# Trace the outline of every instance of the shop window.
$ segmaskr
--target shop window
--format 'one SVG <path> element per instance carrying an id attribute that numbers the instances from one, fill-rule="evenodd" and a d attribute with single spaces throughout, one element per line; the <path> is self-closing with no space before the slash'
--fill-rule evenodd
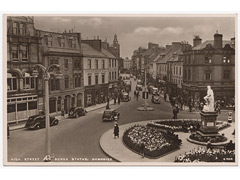
<path id="1" fill-rule="evenodd" d="M 7 113 L 17 112 L 16 111 L 16 105 L 14 104 L 8 104 L 7 107 Z"/>
<path id="2" fill-rule="evenodd" d="M 92 104 L 92 95 L 91 94 L 87 94 L 87 104 L 88 106 Z"/>
<path id="3" fill-rule="evenodd" d="M 61 111 L 61 97 L 59 97 L 57 101 L 57 111 Z"/>
<path id="4" fill-rule="evenodd" d="M 18 84 L 17 83 L 17 78 L 16 74 L 14 74 L 8 73 L 7 76 L 7 90 L 10 91 L 16 91 L 17 89 Z"/>
<path id="5" fill-rule="evenodd" d="M 26 111 L 27 109 L 27 103 L 21 103 L 17 104 L 17 109 L 18 113 L 20 111 Z"/>
<path id="6" fill-rule="evenodd" d="M 224 70 L 223 77 L 223 79 L 227 80 L 230 79 L 230 71 L 228 70 Z"/>
<path id="7" fill-rule="evenodd" d="M 32 102 L 28 102 L 28 109 L 31 110 L 37 109 L 37 101 L 30 101 Z"/>

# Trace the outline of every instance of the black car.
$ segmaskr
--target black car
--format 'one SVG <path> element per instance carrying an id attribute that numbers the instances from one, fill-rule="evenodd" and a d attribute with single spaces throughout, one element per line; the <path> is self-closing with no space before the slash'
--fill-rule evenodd
<path id="1" fill-rule="evenodd" d="M 70 109 L 68 117 L 69 116 L 71 118 L 77 118 L 81 116 L 85 116 L 87 112 L 84 108 L 80 107 L 74 107 Z"/>
<path id="2" fill-rule="evenodd" d="M 112 121 L 116 120 L 117 121 L 119 119 L 120 115 L 121 114 L 114 109 L 108 109 L 106 110 L 105 110 L 102 117 L 102 121 Z"/>
<path id="3" fill-rule="evenodd" d="M 47 117 L 43 114 L 37 114 L 39 115 L 30 116 L 27 121 L 25 127 L 25 128 L 30 129 L 36 129 L 45 128 L 46 122 L 45 117 Z M 59 120 L 54 117 L 49 117 L 50 122 L 50 126 L 53 126 L 58 124 L 59 122 Z"/>
<path id="4" fill-rule="evenodd" d="M 156 94 L 152 96 L 152 103 L 156 104 L 160 104 L 161 100 L 160 102 L 160 95 L 158 94 Z"/>
<path id="5" fill-rule="evenodd" d="M 122 93 L 121 101 L 123 102 L 127 102 L 131 100 L 131 96 L 130 98 L 129 93 L 125 92 Z"/>

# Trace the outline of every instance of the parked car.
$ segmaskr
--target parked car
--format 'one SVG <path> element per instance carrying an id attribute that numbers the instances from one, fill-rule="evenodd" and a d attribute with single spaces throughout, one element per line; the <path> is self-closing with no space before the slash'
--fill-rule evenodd
<path id="1" fill-rule="evenodd" d="M 152 93 L 153 95 L 158 94 L 160 94 L 158 92 L 158 88 L 154 87 L 152 89 Z"/>
<path id="2" fill-rule="evenodd" d="M 84 108 L 80 107 L 74 107 L 70 109 L 68 117 L 73 118 L 77 118 L 81 116 L 85 116 L 87 112 Z"/>
<path id="3" fill-rule="evenodd" d="M 142 91 L 142 85 L 138 84 L 136 86 L 136 90 L 138 91 Z"/>
<path id="4" fill-rule="evenodd" d="M 45 114 L 37 114 L 39 115 L 30 116 L 27 121 L 25 125 L 25 128 L 30 129 L 36 129 L 45 128 L 46 121 L 45 116 L 46 118 Z M 59 122 L 59 120 L 54 117 L 49 117 L 50 121 L 50 126 L 53 126 L 58 124 Z"/>
<path id="5" fill-rule="evenodd" d="M 156 104 L 160 104 L 160 95 L 158 94 L 156 94 L 152 96 L 152 103 Z"/>
<path id="6" fill-rule="evenodd" d="M 114 109 L 108 109 L 106 110 L 105 110 L 102 117 L 102 121 L 115 121 L 113 120 L 117 121 L 119 119 L 120 115 L 121 114 Z"/>
<path id="7" fill-rule="evenodd" d="M 125 92 L 123 92 L 122 95 L 121 101 L 126 102 L 130 101 L 131 100 L 131 96 L 130 98 L 129 93 Z"/>

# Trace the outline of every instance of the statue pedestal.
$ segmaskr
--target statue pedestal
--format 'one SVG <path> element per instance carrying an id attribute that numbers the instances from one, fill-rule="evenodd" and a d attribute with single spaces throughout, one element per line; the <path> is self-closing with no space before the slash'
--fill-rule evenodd
<path id="1" fill-rule="evenodd" d="M 218 115 L 217 112 L 207 112 L 203 111 L 200 113 L 201 117 L 201 125 L 200 129 L 199 129 L 202 135 L 204 136 L 204 135 L 208 136 L 210 135 L 214 136 L 219 135 L 218 133 L 218 129 L 216 125 L 216 120 Z"/>

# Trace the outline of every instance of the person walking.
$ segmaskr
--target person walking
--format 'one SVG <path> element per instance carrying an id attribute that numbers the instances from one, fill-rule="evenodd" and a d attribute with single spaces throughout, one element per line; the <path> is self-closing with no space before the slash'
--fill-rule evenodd
<path id="1" fill-rule="evenodd" d="M 167 96 L 166 92 L 165 94 L 164 92 L 164 100 L 166 103 Z"/>
<path id="2" fill-rule="evenodd" d="M 136 94 L 137 101 L 138 101 L 139 95 L 139 91 L 137 91 Z"/>
<path id="3" fill-rule="evenodd" d="M 114 139 L 116 139 L 116 137 L 119 138 L 119 127 L 117 123 L 115 123 L 114 128 L 114 133 L 113 131 L 114 135 Z"/>
<path id="4" fill-rule="evenodd" d="M 177 114 L 179 113 L 179 109 L 177 104 L 175 104 L 175 106 L 173 108 L 173 119 L 177 119 Z"/>
<path id="5" fill-rule="evenodd" d="M 120 99 L 121 99 L 119 94 L 118 97 L 118 104 L 120 104 Z"/>

